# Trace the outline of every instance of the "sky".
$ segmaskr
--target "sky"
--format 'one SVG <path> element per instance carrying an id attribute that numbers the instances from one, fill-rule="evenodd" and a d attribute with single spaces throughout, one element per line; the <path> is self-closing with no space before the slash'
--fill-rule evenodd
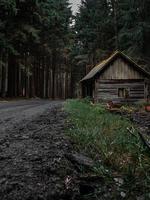
<path id="1" fill-rule="evenodd" d="M 78 10 L 78 8 L 81 2 L 81 0 L 70 0 L 69 1 L 72 5 L 72 9 L 74 15 Z"/>

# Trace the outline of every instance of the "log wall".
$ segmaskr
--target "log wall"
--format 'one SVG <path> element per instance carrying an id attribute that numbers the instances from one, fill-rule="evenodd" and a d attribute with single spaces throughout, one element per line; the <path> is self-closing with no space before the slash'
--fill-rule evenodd
<path id="1" fill-rule="evenodd" d="M 145 86 L 144 80 L 140 79 L 142 80 L 97 80 L 95 86 L 95 101 L 98 101 L 102 99 L 105 100 L 109 100 L 118 99 L 122 101 L 126 100 L 125 99 L 121 97 L 118 97 L 118 89 L 120 88 L 124 88 L 128 90 L 129 92 L 129 96 L 127 100 L 133 101 L 140 100 L 146 98 L 144 90 Z"/>

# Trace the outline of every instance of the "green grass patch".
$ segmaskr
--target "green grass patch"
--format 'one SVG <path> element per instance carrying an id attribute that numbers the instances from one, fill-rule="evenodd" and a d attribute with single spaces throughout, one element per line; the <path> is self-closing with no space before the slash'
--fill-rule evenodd
<path id="1" fill-rule="evenodd" d="M 144 147 L 142 142 L 139 136 L 133 123 L 128 119 L 119 115 L 112 114 L 105 109 L 104 105 L 101 104 L 93 105 L 89 102 L 84 100 L 68 100 L 65 105 L 65 109 L 69 114 L 68 120 L 71 125 L 68 129 L 67 133 L 74 142 L 76 150 L 80 152 L 83 152 L 91 157 L 95 160 L 95 167 L 93 167 L 93 170 L 96 174 L 114 177 L 115 176 L 121 176 L 128 180 L 128 186 L 131 184 L 134 188 L 136 185 L 141 183 L 144 188 L 142 191 L 149 188 L 148 186 L 150 183 L 150 159 L 148 150 Z M 134 130 L 132 134 L 127 130 L 132 128 Z"/>

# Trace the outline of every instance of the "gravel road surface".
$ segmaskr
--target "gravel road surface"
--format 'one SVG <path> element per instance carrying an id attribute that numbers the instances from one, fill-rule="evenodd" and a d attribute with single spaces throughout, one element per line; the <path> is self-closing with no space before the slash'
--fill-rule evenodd
<path id="1" fill-rule="evenodd" d="M 10 129 L 16 124 L 20 124 L 20 123 L 25 121 L 29 121 L 33 119 L 48 109 L 51 108 L 56 105 L 60 104 L 62 102 L 54 101 L 51 102 L 47 100 L 21 100 L 23 101 L 5 102 L 1 102 L 0 105 L 0 129 L 1 131 L 5 130 Z"/>
<path id="2" fill-rule="evenodd" d="M 72 191 L 73 185 L 70 180 L 72 180 L 74 175 L 74 170 L 72 164 L 66 159 L 65 155 L 71 148 L 69 143 L 64 133 L 64 127 L 66 115 L 63 111 L 63 102 L 59 101 L 37 100 L 22 100 L 24 101 L 4 102 L 0 102 L 0 200 L 32 200 L 73 199 L 72 195 L 73 195 Z"/>

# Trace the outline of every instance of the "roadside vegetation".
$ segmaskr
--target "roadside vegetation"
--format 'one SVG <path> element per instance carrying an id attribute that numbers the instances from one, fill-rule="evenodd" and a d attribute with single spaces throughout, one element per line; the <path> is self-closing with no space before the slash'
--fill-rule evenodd
<path id="1" fill-rule="evenodd" d="M 138 134 L 138 131 L 135 125 L 128 119 L 119 115 L 113 114 L 106 110 L 105 105 L 101 104 L 94 105 L 87 100 L 68 100 L 65 106 L 66 111 L 69 113 L 68 122 L 70 124 L 67 133 L 73 142 L 76 151 L 81 152 L 90 157 L 94 160 L 95 164 L 92 169 L 92 173 L 96 174 L 95 175 L 104 177 L 107 184 L 117 183 L 119 182 L 118 188 L 117 190 L 121 192 L 121 197 L 127 199 L 136 199 L 140 198 L 145 199 L 150 199 L 150 189 L 149 187 L 150 183 L 150 168 L 149 170 L 150 162 L 149 151 L 143 144 Z M 83 174 L 85 173 L 84 169 L 80 170 Z"/>

